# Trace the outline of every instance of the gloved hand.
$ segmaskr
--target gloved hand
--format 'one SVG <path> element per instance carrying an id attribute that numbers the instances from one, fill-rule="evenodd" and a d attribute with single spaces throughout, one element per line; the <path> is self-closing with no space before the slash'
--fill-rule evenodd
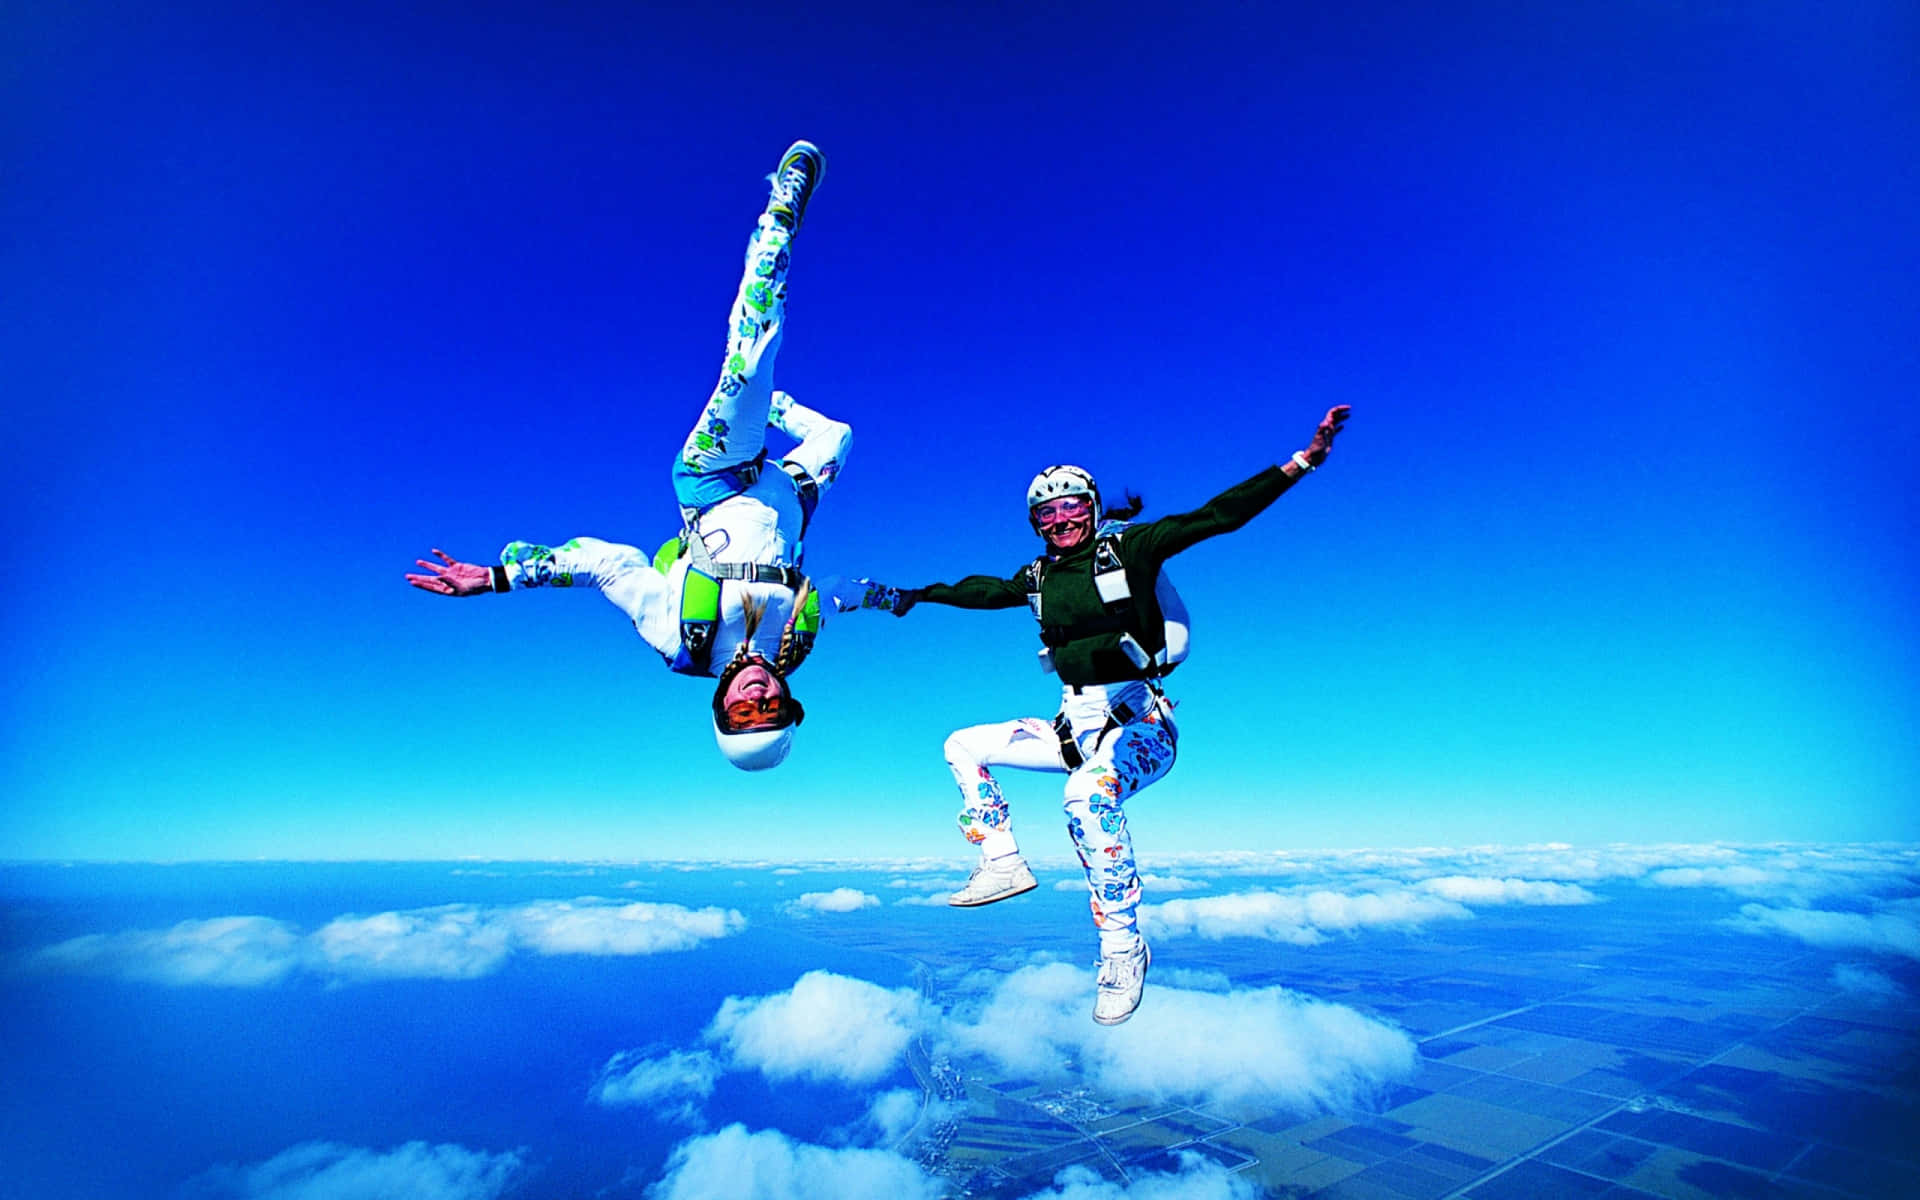
<path id="1" fill-rule="evenodd" d="M 920 595 L 919 590 L 895 588 L 869 579 L 857 577 L 844 583 L 835 581 L 829 590 L 835 610 L 841 612 L 868 609 L 890 612 L 897 617 L 902 616 L 918 602 Z"/>

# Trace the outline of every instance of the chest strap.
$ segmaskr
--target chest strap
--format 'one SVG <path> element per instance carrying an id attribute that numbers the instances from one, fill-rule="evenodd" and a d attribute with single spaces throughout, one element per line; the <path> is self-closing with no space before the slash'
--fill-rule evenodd
<path id="1" fill-rule="evenodd" d="M 710 573 L 713 578 L 755 583 L 777 583 L 797 593 L 807 578 L 796 568 L 780 565 L 757 563 L 710 563 Z"/>

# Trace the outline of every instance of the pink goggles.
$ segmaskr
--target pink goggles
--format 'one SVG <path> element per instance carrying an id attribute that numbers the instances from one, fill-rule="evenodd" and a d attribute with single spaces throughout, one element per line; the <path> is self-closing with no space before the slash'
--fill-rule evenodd
<path id="1" fill-rule="evenodd" d="M 1092 504 L 1086 497 L 1070 496 L 1045 502 L 1035 507 L 1032 512 L 1035 521 L 1042 526 L 1086 518 L 1092 511 Z"/>

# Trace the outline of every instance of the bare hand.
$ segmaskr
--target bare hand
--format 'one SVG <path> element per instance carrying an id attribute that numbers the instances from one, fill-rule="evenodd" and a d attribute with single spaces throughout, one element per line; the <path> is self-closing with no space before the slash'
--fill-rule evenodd
<path id="1" fill-rule="evenodd" d="M 432 574 L 407 573 L 405 578 L 414 587 L 441 595 L 466 596 L 481 594 L 492 590 L 492 572 L 490 567 L 455 560 L 440 549 L 434 548 L 431 552 L 442 561 L 435 563 L 422 559 L 415 562 Z"/>
<path id="2" fill-rule="evenodd" d="M 1312 440 L 1303 453 L 1311 465 L 1317 467 L 1325 461 L 1335 438 L 1342 429 L 1351 412 L 1351 406 L 1342 404 L 1331 408 L 1320 423 Z"/>

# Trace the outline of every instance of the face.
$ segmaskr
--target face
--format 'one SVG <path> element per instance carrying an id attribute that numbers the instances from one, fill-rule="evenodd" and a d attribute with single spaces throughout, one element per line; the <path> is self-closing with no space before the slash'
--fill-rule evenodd
<path id="1" fill-rule="evenodd" d="M 791 722 L 792 702 L 784 679 L 760 662 L 754 660 L 734 674 L 725 691 L 722 702 L 726 727 L 733 732 L 778 728 Z"/>
<path id="2" fill-rule="evenodd" d="M 1047 501 L 1035 507 L 1031 514 L 1041 534 L 1052 548 L 1058 551 L 1070 550 L 1081 545 L 1092 537 L 1094 521 L 1091 502 L 1084 496 L 1069 496 Z"/>

